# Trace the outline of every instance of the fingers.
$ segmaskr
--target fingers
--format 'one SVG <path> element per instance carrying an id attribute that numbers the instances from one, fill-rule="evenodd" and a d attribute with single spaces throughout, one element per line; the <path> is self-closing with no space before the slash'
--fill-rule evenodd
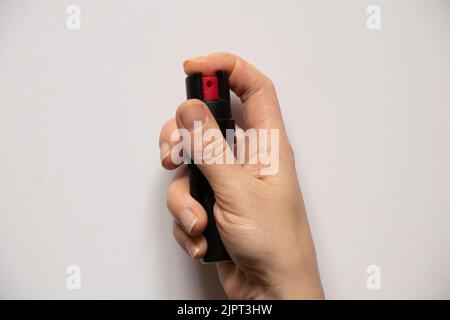
<path id="1" fill-rule="evenodd" d="M 184 62 L 183 66 L 187 75 L 198 72 L 208 75 L 214 74 L 217 70 L 223 70 L 229 75 L 230 87 L 241 99 L 243 106 L 244 121 L 246 128 L 272 128 L 283 129 L 283 123 L 278 101 L 274 87 L 269 78 L 246 61 L 239 57 L 229 53 L 216 53 L 190 59 Z"/>
<path id="2" fill-rule="evenodd" d="M 170 184 L 167 191 L 167 207 L 174 217 L 188 234 L 195 236 L 203 233 L 207 224 L 207 215 L 203 207 L 190 195 L 189 188 L 189 181 L 187 171 L 187 167 L 185 166 L 179 170 Z"/>
<path id="3" fill-rule="evenodd" d="M 191 257 L 195 259 L 199 259 L 203 257 L 207 250 L 207 244 L 206 240 L 203 235 L 194 237 L 189 236 L 178 223 L 174 220 L 173 227 L 173 234 L 175 238 L 178 243 Z"/>
<path id="4" fill-rule="evenodd" d="M 201 205 L 194 199 L 190 196 L 189 189 L 189 182 L 186 167 L 182 167 L 177 173 L 169 186 L 167 193 L 167 206 L 174 217 L 173 234 L 179 245 L 194 259 L 200 259 L 205 255 L 207 248 L 206 240 L 202 234 L 206 227 L 207 221 L 206 213 Z"/>
<path id="5" fill-rule="evenodd" d="M 236 161 L 234 154 L 225 140 L 214 118 L 206 105 L 201 100 L 192 99 L 183 103 L 178 109 L 175 117 L 177 126 L 180 133 L 183 137 L 184 148 L 207 179 L 214 191 L 223 190 L 227 190 L 236 186 L 236 182 L 250 177 Z"/>
<path id="6" fill-rule="evenodd" d="M 258 129 L 269 129 L 264 137 L 270 137 L 268 141 L 277 143 L 268 147 L 265 154 L 275 155 L 279 155 L 280 164 L 286 163 L 290 166 L 293 161 L 293 156 L 292 149 L 286 135 L 276 93 L 272 82 L 261 72 L 241 58 L 229 53 L 215 53 L 210 55 L 195 58 L 188 60 L 184 63 L 184 69 L 187 74 L 198 72 L 205 74 L 212 74 L 218 70 L 224 70 L 229 76 L 230 82 L 230 86 L 241 99 L 243 103 L 244 123 L 245 129 L 251 128 Z M 161 160 L 163 167 L 169 170 L 177 168 L 183 161 L 183 156 L 182 145 L 176 138 L 180 136 L 175 126 L 179 125 L 178 120 L 171 119 L 162 129 L 160 137 L 160 144 Z M 277 128 L 278 132 L 270 131 Z M 214 166 L 213 170 L 218 169 L 218 166 Z M 208 170 L 206 167 L 201 170 Z M 209 147 L 214 147 L 211 143 Z M 274 140 L 270 139 L 274 136 Z"/>

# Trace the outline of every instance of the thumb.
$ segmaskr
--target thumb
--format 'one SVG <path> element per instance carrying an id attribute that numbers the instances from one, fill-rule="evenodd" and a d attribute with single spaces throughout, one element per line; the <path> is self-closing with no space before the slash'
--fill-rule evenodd
<path id="1" fill-rule="evenodd" d="M 216 121 L 206 105 L 202 101 L 195 99 L 191 99 L 181 104 L 177 110 L 176 115 L 176 122 L 179 133 L 183 140 L 184 149 L 191 158 L 193 163 L 199 168 L 206 178 L 215 192 L 222 192 L 236 187 L 236 182 L 244 178 L 248 178 L 249 174 L 237 163 L 232 150 L 224 138 L 220 129 Z"/>
<path id="2" fill-rule="evenodd" d="M 243 109 L 244 121 L 244 129 L 254 128 L 255 129 L 278 129 L 280 133 L 280 138 L 279 142 L 281 159 L 288 158 L 287 154 L 291 154 L 291 147 L 286 134 L 279 104 L 275 88 L 271 80 L 255 67 L 238 56 L 229 53 L 219 52 L 208 55 L 194 58 L 184 61 L 184 69 L 187 75 L 199 72 L 206 74 L 214 74 L 217 70 L 221 70 L 229 75 L 230 87 L 241 100 Z"/>

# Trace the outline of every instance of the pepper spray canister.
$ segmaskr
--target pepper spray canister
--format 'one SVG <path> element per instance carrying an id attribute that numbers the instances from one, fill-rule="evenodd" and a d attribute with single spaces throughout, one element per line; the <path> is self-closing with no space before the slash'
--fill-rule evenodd
<path id="1" fill-rule="evenodd" d="M 215 119 L 224 137 L 226 137 L 226 130 L 235 130 L 235 123 L 232 117 L 228 76 L 222 71 L 217 71 L 215 75 L 203 75 L 199 73 L 192 74 L 186 78 L 186 83 L 187 99 L 198 99 L 203 101 L 208 107 Z M 231 260 L 229 255 L 224 246 L 217 228 L 213 210 L 215 202 L 215 197 L 214 192 L 205 177 L 195 164 L 194 162 L 188 165 L 189 174 L 190 192 L 191 196 L 199 202 L 204 208 L 207 214 L 207 226 L 204 235 L 207 241 L 207 252 L 200 262 L 205 263 L 212 263 Z"/>

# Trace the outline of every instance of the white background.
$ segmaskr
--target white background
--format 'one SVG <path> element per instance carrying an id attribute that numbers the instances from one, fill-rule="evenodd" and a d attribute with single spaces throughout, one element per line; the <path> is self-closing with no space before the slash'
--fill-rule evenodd
<path id="1" fill-rule="evenodd" d="M 450 298 L 450 148 L 450 2 L 446 0 L 370 1 L 236 1 L 198 0 L 184 1 L 0 0 L 0 298 L 224 298 L 213 266 L 204 266 L 190 260 L 177 246 L 171 235 L 171 218 L 165 206 L 165 190 L 172 174 L 161 170 L 157 138 L 161 127 L 185 98 L 182 62 L 186 58 L 219 50 L 233 51 L 252 62 L 275 81 L 290 139 L 295 149 L 301 183 L 316 245 L 323 284 L 328 298 Z M 66 267 L 72 264 L 81 265 L 83 287 L 78 292 L 66 289 Z M 371 3 L 382 7 L 382 28 L 378 32 L 366 29 L 366 9 Z M 366 268 L 373 263 L 382 269 L 382 290 L 371 291 L 366 288 Z M 67 5 L 78 4 L 82 10 L 81 31 L 66 30 Z"/>

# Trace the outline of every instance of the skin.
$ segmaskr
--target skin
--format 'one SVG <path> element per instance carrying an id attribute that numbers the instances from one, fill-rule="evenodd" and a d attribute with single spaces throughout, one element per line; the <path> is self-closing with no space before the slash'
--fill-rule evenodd
<path id="1" fill-rule="evenodd" d="M 183 63 L 185 74 L 200 72 L 205 75 L 212 75 L 218 70 L 223 70 L 229 75 L 230 87 L 241 100 L 243 109 L 244 129 L 279 128 L 280 162 L 276 175 L 260 176 L 260 165 L 240 164 L 198 164 L 199 168 L 211 184 L 216 196 L 214 212 L 219 232 L 233 262 L 216 263 L 219 279 L 229 299 L 323 299 L 324 295 L 317 265 L 313 241 L 297 176 L 293 151 L 287 138 L 274 85 L 269 78 L 241 58 L 229 53 L 216 53 L 190 59 Z M 202 206 L 190 196 L 186 165 L 177 166 L 173 163 L 170 154 L 176 143 L 170 140 L 172 132 L 180 128 L 185 128 L 193 135 L 192 124 L 194 120 L 202 120 L 204 130 L 219 127 L 205 104 L 198 100 L 193 99 L 182 103 L 177 109 L 175 117 L 169 120 L 162 128 L 160 138 L 161 161 L 164 168 L 178 171 L 167 189 L 167 205 L 174 218 L 173 235 L 182 248 L 195 259 L 203 257 L 207 248 L 207 242 L 202 234 L 207 224 L 207 216 Z M 203 149 L 208 146 L 204 142 Z"/>

